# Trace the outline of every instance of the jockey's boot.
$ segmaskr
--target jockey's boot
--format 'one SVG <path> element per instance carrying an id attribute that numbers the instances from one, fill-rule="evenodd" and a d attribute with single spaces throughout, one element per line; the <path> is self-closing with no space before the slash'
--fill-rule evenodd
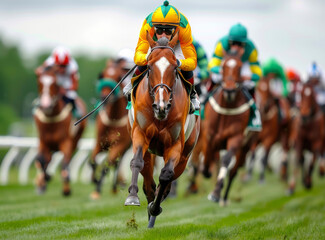
<path id="1" fill-rule="evenodd" d="M 247 88 L 243 87 L 242 86 L 242 91 L 247 100 L 249 101 L 253 100 L 253 102 L 250 108 L 250 115 L 248 124 L 247 128 L 251 131 L 261 131 L 262 127 L 262 123 L 260 113 L 256 106 L 254 99 Z M 249 90 L 253 93 L 254 96 L 254 91 Z"/>
<path id="2" fill-rule="evenodd" d="M 73 117 L 77 118 L 78 119 L 82 117 L 82 114 L 78 107 L 76 106 L 75 99 L 71 98 L 68 97 L 64 95 L 63 98 L 64 102 L 67 104 L 71 104 L 72 106 L 72 111 Z"/>
<path id="3" fill-rule="evenodd" d="M 194 84 L 191 89 L 190 96 L 190 108 L 189 113 L 192 114 L 196 111 L 199 111 L 200 109 L 200 102 L 197 96 L 197 93 L 195 89 Z"/>

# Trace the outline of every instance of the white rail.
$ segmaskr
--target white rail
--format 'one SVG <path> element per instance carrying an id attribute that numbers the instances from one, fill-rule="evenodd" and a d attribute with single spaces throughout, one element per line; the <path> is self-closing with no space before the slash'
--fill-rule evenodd
<path id="1" fill-rule="evenodd" d="M 0 148 L 9 148 L 9 150 L 3 159 L 1 163 L 0 170 L 0 184 L 4 185 L 8 184 L 10 168 L 13 164 L 21 152 L 28 149 L 21 161 L 19 167 L 18 179 L 20 184 L 27 184 L 28 180 L 28 173 L 31 166 L 34 161 L 37 154 L 38 138 L 15 137 L 11 136 L 0 136 Z M 71 160 L 70 164 L 71 174 L 71 181 L 77 181 L 79 171 L 81 167 L 87 168 L 88 164 L 84 164 L 88 157 L 90 152 L 93 148 L 94 144 L 94 139 L 81 139 L 79 142 L 76 153 Z M 56 170 L 59 164 L 62 159 L 62 154 L 57 153 L 53 155 L 48 171 L 49 174 L 53 174 Z M 90 179 L 91 172 L 87 171 L 81 171 L 84 172 L 88 172 L 87 176 L 83 174 L 83 181 L 87 183 Z"/>

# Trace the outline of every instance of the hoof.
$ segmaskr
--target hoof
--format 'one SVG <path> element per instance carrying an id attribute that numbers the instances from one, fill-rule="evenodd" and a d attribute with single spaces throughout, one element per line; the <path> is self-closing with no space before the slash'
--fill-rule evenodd
<path id="1" fill-rule="evenodd" d="M 63 196 L 65 196 L 66 197 L 71 195 L 71 190 L 69 189 L 70 190 L 65 190 L 62 192 Z"/>
<path id="2" fill-rule="evenodd" d="M 311 189 L 312 187 L 312 182 L 310 177 L 305 177 L 304 181 L 304 185 L 306 189 Z"/>
<path id="3" fill-rule="evenodd" d="M 286 192 L 287 197 L 288 196 L 292 196 L 294 194 L 295 190 L 292 188 L 288 188 Z"/>
<path id="4" fill-rule="evenodd" d="M 140 202 L 138 196 L 128 196 L 124 204 L 126 206 L 140 206 Z"/>
<path id="5" fill-rule="evenodd" d="M 246 174 L 241 178 L 241 182 L 244 183 L 246 183 L 250 181 L 252 177 L 252 175 L 248 173 Z"/>
<path id="6" fill-rule="evenodd" d="M 93 200 L 97 200 L 101 198 L 101 196 L 99 192 L 95 191 L 90 194 L 90 198 Z"/>
<path id="7" fill-rule="evenodd" d="M 229 201 L 227 200 L 222 200 L 222 198 L 219 202 L 219 206 L 222 207 L 227 207 L 229 205 Z"/>
<path id="8" fill-rule="evenodd" d="M 211 178 L 212 175 L 211 172 L 207 171 L 209 170 L 204 170 L 202 173 L 205 178 Z"/>
<path id="9" fill-rule="evenodd" d="M 46 185 L 38 187 L 37 186 L 36 191 L 37 195 L 43 195 L 45 193 L 46 189 Z"/>
<path id="10" fill-rule="evenodd" d="M 148 228 L 153 228 L 155 223 L 156 217 L 157 216 L 150 216 L 148 226 Z"/>
<path id="11" fill-rule="evenodd" d="M 217 197 L 212 193 L 210 193 L 207 198 L 209 198 L 207 199 L 213 202 L 218 203 L 220 199 L 221 198 Z"/>
<path id="12" fill-rule="evenodd" d="M 161 214 L 162 210 L 162 209 L 160 206 L 158 210 L 154 211 L 153 208 L 154 202 L 150 202 L 148 205 L 147 209 L 151 219 L 152 215 L 153 216 L 155 217 Z"/>

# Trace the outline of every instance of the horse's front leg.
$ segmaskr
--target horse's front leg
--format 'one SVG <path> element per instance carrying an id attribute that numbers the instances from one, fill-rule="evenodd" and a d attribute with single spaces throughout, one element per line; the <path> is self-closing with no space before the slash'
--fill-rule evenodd
<path id="1" fill-rule="evenodd" d="M 51 177 L 51 176 L 46 173 L 47 167 L 51 159 L 51 153 L 50 151 L 44 144 L 40 143 L 38 156 L 37 154 L 35 165 L 37 170 L 36 182 L 37 190 L 38 195 L 39 194 L 43 194 L 45 192 L 48 180 L 49 181 Z"/>
<path id="2" fill-rule="evenodd" d="M 238 136 L 232 138 L 228 140 L 227 147 L 227 153 L 223 156 L 221 162 L 221 166 L 218 175 L 216 186 L 213 192 L 207 196 L 210 201 L 216 202 L 220 202 L 219 201 L 221 197 L 221 192 L 223 188 L 224 184 L 224 180 L 227 175 L 228 171 L 228 168 L 233 156 L 237 153 L 238 150 L 241 145 L 243 139 L 243 135 L 236 135 Z"/>
<path id="3" fill-rule="evenodd" d="M 68 138 L 60 144 L 59 148 L 60 150 L 63 154 L 64 155 L 61 167 L 61 176 L 63 180 L 63 189 L 62 193 L 64 196 L 68 196 L 71 194 L 70 183 L 69 169 L 69 165 L 72 155 L 72 150 L 73 144 L 71 139 L 69 138 Z"/>
<path id="4" fill-rule="evenodd" d="M 154 225 L 156 215 L 157 216 L 162 212 L 162 208 L 160 206 L 162 201 L 167 197 L 170 190 L 170 183 L 174 180 L 181 174 L 178 170 L 176 175 L 175 172 L 175 168 L 180 164 L 181 152 L 181 143 L 179 140 L 175 145 L 165 151 L 166 153 L 164 154 L 165 166 L 163 167 L 159 176 L 159 184 L 158 193 L 155 200 L 148 205 L 148 214 L 151 216 L 149 220 L 148 228 L 152 228 Z M 185 163 L 186 166 L 186 160 Z M 183 169 L 184 170 L 185 166 Z"/>
<path id="5" fill-rule="evenodd" d="M 134 131 L 132 135 L 133 143 L 133 148 L 134 156 L 130 163 L 131 172 L 132 172 L 131 184 L 128 190 L 129 194 L 126 200 L 124 205 L 127 206 L 140 206 L 140 201 L 138 195 L 137 196 L 138 190 L 138 177 L 141 170 L 143 169 L 144 165 L 144 160 L 143 158 L 145 153 L 147 152 L 148 146 L 146 143 L 145 138 L 142 134 L 142 131 L 135 127 Z"/>

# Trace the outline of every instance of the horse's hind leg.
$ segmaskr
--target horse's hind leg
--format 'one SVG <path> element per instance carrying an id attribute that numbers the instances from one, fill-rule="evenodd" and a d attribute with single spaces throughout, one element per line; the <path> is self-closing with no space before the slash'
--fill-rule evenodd
<path id="1" fill-rule="evenodd" d="M 270 147 L 266 147 L 265 150 L 264 156 L 263 156 L 261 161 L 262 163 L 260 175 L 259 180 L 260 183 L 264 183 L 265 181 L 265 171 L 267 167 L 268 163 L 268 158 L 270 150 Z"/>
<path id="2" fill-rule="evenodd" d="M 144 166 L 143 153 L 143 149 L 140 145 L 136 150 L 134 157 L 131 161 L 130 165 L 132 173 L 131 184 L 128 190 L 129 194 L 126 200 L 124 205 L 127 206 L 140 206 L 140 202 L 137 194 L 138 192 L 138 176 L 140 172 L 143 168 Z"/>

